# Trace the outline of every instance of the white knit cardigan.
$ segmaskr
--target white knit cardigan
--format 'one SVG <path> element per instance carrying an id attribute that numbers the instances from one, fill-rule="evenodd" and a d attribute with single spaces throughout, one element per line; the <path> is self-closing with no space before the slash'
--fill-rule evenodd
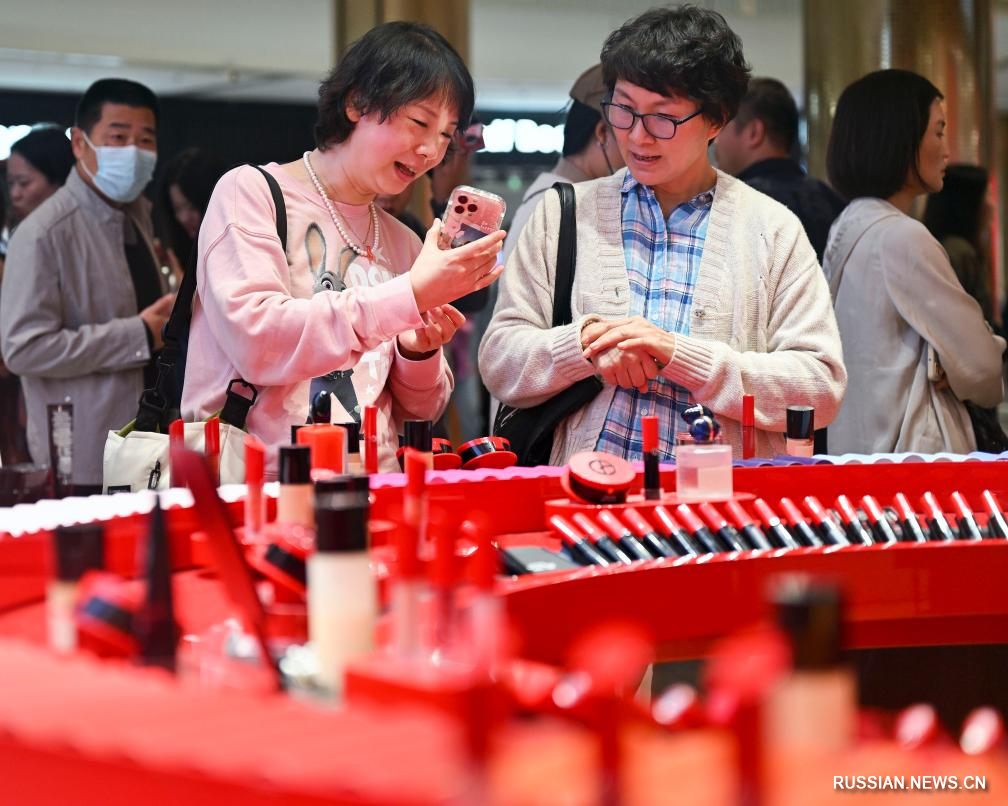
<path id="1" fill-rule="evenodd" d="M 677 335 L 675 359 L 662 371 L 665 377 L 689 390 L 695 400 L 712 408 L 723 425 L 723 436 L 740 457 L 742 394 L 755 396 L 758 455 L 768 456 L 783 452 L 786 406 L 795 404 L 815 406 L 817 428 L 829 424 L 839 408 L 847 384 L 841 346 L 828 288 L 813 250 L 796 216 L 776 201 L 719 171 L 690 316 L 690 336 Z M 493 396 L 515 407 L 534 406 L 596 370 L 581 354 L 580 331 L 588 315 L 610 318 L 627 317 L 630 293 L 621 233 L 621 191 L 625 169 L 610 177 L 575 185 L 577 204 L 577 261 L 572 297 L 573 324 L 551 329 L 553 295 L 560 211 L 557 193 L 547 192 L 524 228 L 504 272 L 493 317 L 479 348 L 479 366 L 485 383 Z M 563 464 L 576 452 L 594 449 L 616 388 L 608 384 L 593 402 L 571 416 L 557 429 L 550 463 Z"/>

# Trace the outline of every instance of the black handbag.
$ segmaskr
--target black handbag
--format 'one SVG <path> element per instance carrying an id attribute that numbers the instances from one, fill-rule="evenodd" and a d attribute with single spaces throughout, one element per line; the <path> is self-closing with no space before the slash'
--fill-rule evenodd
<path id="1" fill-rule="evenodd" d="M 592 401 L 604 387 L 602 381 L 595 375 L 579 381 L 540 404 L 529 408 L 521 409 L 502 404 L 499 408 L 494 421 L 493 434 L 508 439 L 520 466 L 548 465 L 553 445 L 555 428 L 560 422 Z M 571 302 L 576 259 L 576 201 L 573 186 L 568 183 L 556 182 L 553 187 L 559 193 L 561 210 L 552 321 L 553 327 L 570 324 L 573 320 Z"/>
<path id="2" fill-rule="evenodd" d="M 977 451 L 995 454 L 999 454 L 1008 451 L 1008 438 L 1000 424 L 996 408 L 987 408 L 981 407 L 969 401 L 965 401 L 964 404 L 969 415 L 977 444 Z"/>

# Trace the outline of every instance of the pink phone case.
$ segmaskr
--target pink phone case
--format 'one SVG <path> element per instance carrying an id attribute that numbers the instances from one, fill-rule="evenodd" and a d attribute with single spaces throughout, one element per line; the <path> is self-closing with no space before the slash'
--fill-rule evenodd
<path id="1" fill-rule="evenodd" d="M 506 209 L 506 202 L 498 195 L 469 186 L 462 185 L 454 188 L 442 217 L 442 228 L 438 243 L 441 249 L 454 248 L 473 241 L 499 229 L 502 223 Z"/>

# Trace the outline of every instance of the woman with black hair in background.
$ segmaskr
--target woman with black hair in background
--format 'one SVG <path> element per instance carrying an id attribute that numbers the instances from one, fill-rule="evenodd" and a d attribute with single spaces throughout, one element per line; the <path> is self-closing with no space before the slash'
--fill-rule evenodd
<path id="1" fill-rule="evenodd" d="M 827 153 L 827 168 L 831 183 L 850 203 L 832 227 L 823 263 L 831 287 L 850 382 L 844 403 L 828 434 L 833 453 L 949 452 L 967 453 L 976 449 L 976 438 L 964 401 L 991 408 L 1002 400 L 1001 358 L 1006 342 L 992 333 L 977 302 L 964 291 L 941 245 L 909 212 L 916 197 L 941 190 L 949 154 L 945 136 L 946 119 L 942 93 L 925 77 L 903 70 L 882 70 L 867 75 L 847 87 L 839 98 Z"/>
<path id="2" fill-rule="evenodd" d="M 922 222 L 945 250 L 952 266 L 963 287 L 979 304 L 986 320 L 993 322 L 993 308 L 989 256 L 989 229 L 991 225 L 992 206 L 986 201 L 989 174 L 986 169 L 976 165 L 956 164 L 947 167 L 942 189 L 928 197 Z"/>
<path id="3" fill-rule="evenodd" d="M 189 148 L 179 153 L 168 163 L 158 184 L 153 213 L 155 230 L 159 239 L 157 245 L 163 263 L 180 275 L 186 266 L 214 187 L 228 167 L 225 162 L 216 156 L 196 148 Z"/>

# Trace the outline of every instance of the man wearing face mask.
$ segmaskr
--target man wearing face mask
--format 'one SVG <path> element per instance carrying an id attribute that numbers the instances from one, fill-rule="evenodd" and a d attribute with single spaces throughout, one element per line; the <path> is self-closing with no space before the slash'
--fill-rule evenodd
<path id="1" fill-rule="evenodd" d="M 11 239 L 0 295 L 0 348 L 10 370 L 22 376 L 28 419 L 28 442 L 34 463 L 49 463 L 47 405 L 69 403 L 73 406 L 73 485 L 76 493 L 101 491 L 103 447 L 108 430 L 120 428 L 135 416 L 137 401 L 144 387 L 144 372 L 161 343 L 163 327 L 174 303 L 153 252 L 149 202 L 140 195 L 152 177 L 156 161 L 158 106 L 156 96 L 144 85 L 122 79 L 101 79 L 86 90 L 77 107 L 71 142 L 76 163 L 66 182 L 21 225 Z"/>

